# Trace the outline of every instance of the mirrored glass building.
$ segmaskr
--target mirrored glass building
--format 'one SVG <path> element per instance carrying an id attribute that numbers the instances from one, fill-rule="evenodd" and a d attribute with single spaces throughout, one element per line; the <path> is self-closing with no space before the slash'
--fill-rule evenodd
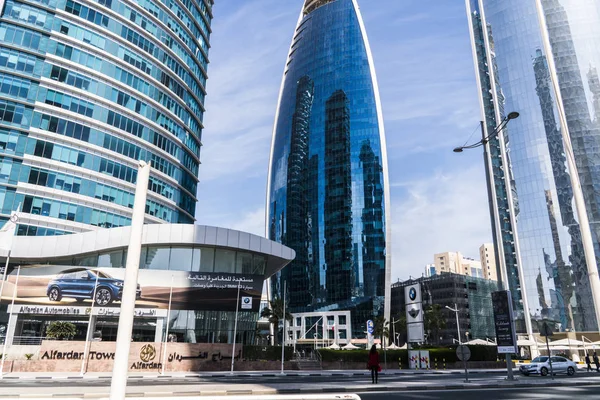
<path id="1" fill-rule="evenodd" d="M 503 132 L 486 146 L 488 170 L 491 177 L 492 217 L 496 250 L 505 288 L 511 290 L 517 318 L 517 330 L 522 333 L 535 333 L 541 320 L 550 320 L 558 331 L 598 331 L 598 325 L 598 279 L 597 265 L 600 254 L 600 84 L 597 70 L 600 65 L 600 7 L 598 1 L 552 0 L 466 0 L 484 124 L 487 134 L 491 132 L 510 111 L 520 112 L 520 118 L 511 121 Z"/>
<path id="2" fill-rule="evenodd" d="M 296 259 L 272 280 L 273 297 L 281 296 L 286 282 L 288 291 L 288 304 L 293 313 L 324 310 L 352 310 L 353 337 L 364 335 L 366 321 L 378 315 L 388 314 L 390 268 L 389 199 L 384 130 L 375 72 L 365 30 L 356 0 L 306 0 L 296 27 L 285 68 L 273 134 L 267 197 L 267 233 L 269 238 L 282 243 L 296 251 Z"/>
<path id="3" fill-rule="evenodd" d="M 37 0 L 29 1 L 1 0 L 0 32 L 0 226 L 21 205 L 22 214 L 17 234 L 37 236 L 57 235 L 130 225 L 138 161 L 145 160 L 152 165 L 146 209 L 146 223 L 194 223 L 199 162 L 213 0 L 145 0 L 135 1 L 113 0 Z"/>

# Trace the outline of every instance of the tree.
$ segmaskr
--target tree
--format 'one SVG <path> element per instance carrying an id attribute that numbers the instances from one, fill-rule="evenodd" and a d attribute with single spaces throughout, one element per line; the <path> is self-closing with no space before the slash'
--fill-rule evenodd
<path id="1" fill-rule="evenodd" d="M 76 335 L 77 331 L 76 327 L 73 323 L 65 321 L 54 321 L 49 324 L 46 329 L 46 337 L 53 339 L 62 340 L 70 340 Z"/>
<path id="2" fill-rule="evenodd" d="M 389 330 L 390 326 L 389 321 L 388 321 L 382 316 L 377 316 L 374 320 L 374 337 L 379 337 L 381 341 L 381 342 L 383 346 L 384 338 L 389 338 Z"/>
<path id="3" fill-rule="evenodd" d="M 428 332 L 428 339 L 430 339 L 433 335 L 435 343 L 439 343 L 440 338 L 439 337 L 440 331 L 446 327 L 446 319 L 443 317 L 441 305 L 435 304 L 430 306 L 425 310 L 424 317 L 424 327 L 426 332 Z"/>
<path id="4" fill-rule="evenodd" d="M 278 331 L 279 327 L 279 323 L 283 318 L 283 300 L 279 298 L 276 298 L 270 301 L 270 308 L 268 307 L 264 308 L 261 313 L 261 317 L 266 318 L 275 328 L 276 326 Z M 293 319 L 292 315 L 286 309 L 285 316 L 285 320 L 292 321 Z M 275 336 L 274 341 L 276 345 L 278 340 L 277 335 Z"/>
<path id="5" fill-rule="evenodd" d="M 406 314 L 402 313 L 403 314 L 397 315 L 392 317 L 392 323 L 390 328 L 393 333 L 398 336 L 403 340 L 406 340 L 407 334 L 407 329 Z M 396 343 L 396 337 L 394 337 L 392 342 Z"/>

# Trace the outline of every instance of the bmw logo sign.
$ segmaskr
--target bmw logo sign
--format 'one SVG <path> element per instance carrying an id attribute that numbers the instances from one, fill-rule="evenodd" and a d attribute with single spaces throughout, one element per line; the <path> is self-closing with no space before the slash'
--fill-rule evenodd
<path id="1" fill-rule="evenodd" d="M 411 301 L 414 301 L 416 299 L 417 293 L 415 288 L 414 287 L 409 290 L 409 297 Z"/>
<path id="2" fill-rule="evenodd" d="M 249 304 L 250 303 L 250 299 L 249 297 L 245 297 L 243 300 L 243 301 L 245 304 Z"/>

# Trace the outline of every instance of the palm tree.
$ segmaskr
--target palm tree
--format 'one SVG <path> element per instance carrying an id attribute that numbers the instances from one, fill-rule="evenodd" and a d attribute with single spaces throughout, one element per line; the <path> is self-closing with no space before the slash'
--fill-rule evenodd
<path id="1" fill-rule="evenodd" d="M 283 317 L 283 300 L 279 298 L 276 298 L 270 301 L 270 308 L 268 307 L 264 308 L 261 312 L 261 318 L 267 318 L 270 323 L 279 330 L 279 322 Z M 292 321 L 293 319 L 292 315 L 286 309 L 285 316 L 285 320 Z M 275 334 L 274 341 L 277 346 L 278 338 Z"/>
<path id="2" fill-rule="evenodd" d="M 379 337 L 381 341 L 382 346 L 383 346 L 384 338 L 388 338 L 389 336 L 389 330 L 390 326 L 389 321 L 386 320 L 385 317 L 381 316 L 377 316 L 374 320 L 374 334 L 373 332 L 374 337 Z"/>
<path id="3" fill-rule="evenodd" d="M 435 304 L 430 306 L 425 310 L 424 317 L 424 327 L 428 334 L 428 338 L 434 337 L 436 339 L 434 341 L 439 344 L 439 334 L 442 329 L 446 328 L 446 319 L 443 317 L 441 305 Z"/>
<path id="4" fill-rule="evenodd" d="M 406 314 L 403 313 L 392 317 L 391 331 L 404 340 L 406 339 L 407 333 L 407 329 Z M 395 336 L 392 341 L 395 343 L 397 338 Z"/>

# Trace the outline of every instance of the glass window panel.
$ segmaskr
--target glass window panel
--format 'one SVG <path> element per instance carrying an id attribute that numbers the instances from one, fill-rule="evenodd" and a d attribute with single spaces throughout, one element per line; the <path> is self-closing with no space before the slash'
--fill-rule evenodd
<path id="1" fill-rule="evenodd" d="M 169 266 L 169 270 L 187 271 L 191 271 L 192 257 L 192 248 L 182 248 L 172 247 L 171 252 Z"/>
<path id="2" fill-rule="evenodd" d="M 205 248 L 201 248 L 200 269 L 201 272 L 214 272 L 215 250 L 214 248 Z"/>
<path id="3" fill-rule="evenodd" d="M 144 265 L 146 269 L 160 269 L 167 270 L 169 265 L 170 249 L 169 247 L 148 247 L 146 253 Z"/>

